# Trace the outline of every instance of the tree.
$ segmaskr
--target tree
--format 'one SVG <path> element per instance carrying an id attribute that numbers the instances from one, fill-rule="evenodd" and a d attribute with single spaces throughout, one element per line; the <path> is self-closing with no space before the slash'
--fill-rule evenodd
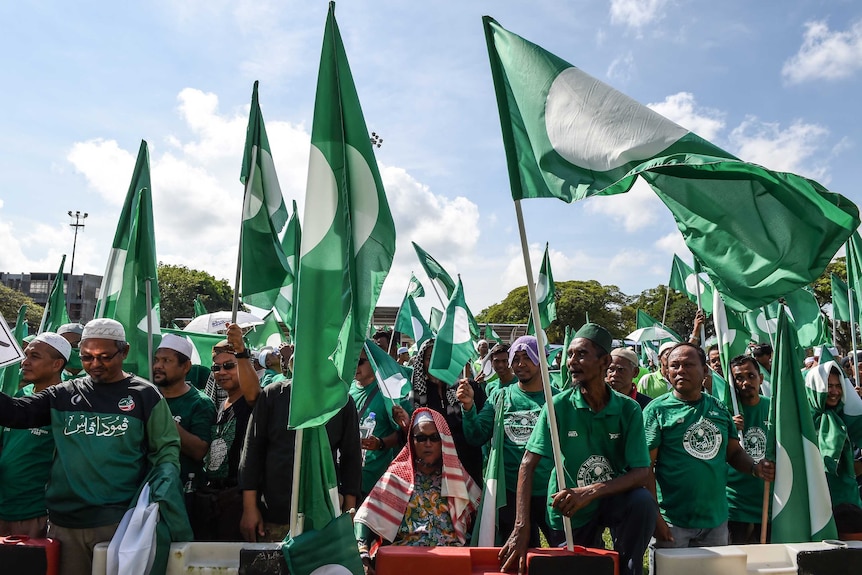
<path id="1" fill-rule="evenodd" d="M 633 331 L 636 327 L 636 310 L 640 309 L 660 321 L 664 318 L 663 323 L 683 337 L 687 337 L 691 332 L 697 310 L 697 306 L 683 294 L 671 289 L 664 285 L 659 286 L 644 291 L 639 295 L 632 298 L 631 302 L 623 311 L 623 316 L 626 322 L 626 333 Z M 708 337 L 715 334 L 710 320 L 705 325 Z M 667 310 L 665 314 L 665 304 L 667 300 Z"/>
<path id="2" fill-rule="evenodd" d="M 619 338 L 626 334 L 621 311 L 628 301 L 627 296 L 621 292 L 617 286 L 605 286 L 594 280 L 587 281 L 573 281 L 555 282 L 557 318 L 546 330 L 549 343 L 563 343 L 566 325 L 578 330 L 586 321 L 587 314 L 592 322 L 600 324 L 609 330 L 613 336 Z M 511 291 L 504 300 L 485 309 L 477 317 L 477 322 L 508 323 L 527 323 L 530 314 L 528 294 L 526 286 L 522 286 Z"/>
<path id="3" fill-rule="evenodd" d="M 18 312 L 21 305 L 27 305 L 26 318 L 30 332 L 35 332 L 39 325 L 45 309 L 31 298 L 19 291 L 0 284 L 0 310 L 8 325 L 16 321 Z"/>
<path id="4" fill-rule="evenodd" d="M 203 271 L 196 270 L 181 266 L 164 264 L 160 262 L 158 270 L 158 281 L 161 299 L 160 304 L 161 318 L 164 326 L 169 326 L 178 318 L 189 318 L 194 316 L 194 298 L 199 297 L 208 311 L 231 309 L 233 300 L 233 290 L 227 280 L 217 280 L 211 275 Z"/>
<path id="5" fill-rule="evenodd" d="M 847 270 L 845 256 L 840 256 L 829 263 L 822 274 L 811 285 L 819 304 L 822 306 L 832 301 L 831 282 L 831 275 L 834 274 L 842 279 L 842 281 L 847 282 Z"/>

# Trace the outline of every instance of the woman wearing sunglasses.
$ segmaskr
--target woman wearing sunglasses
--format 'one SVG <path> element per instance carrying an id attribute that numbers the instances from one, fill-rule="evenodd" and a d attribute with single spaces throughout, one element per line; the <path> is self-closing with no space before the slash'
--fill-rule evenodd
<path id="1" fill-rule="evenodd" d="M 380 544 L 423 546 L 462 546 L 467 542 L 481 492 L 461 463 L 456 453 L 450 430 L 444 418 L 438 412 L 423 407 L 416 410 L 412 417 L 408 442 L 377 483 L 356 514 L 355 521 L 357 539 L 366 574 L 374 574 L 373 557 Z M 400 521 L 392 519 L 399 516 Z"/>

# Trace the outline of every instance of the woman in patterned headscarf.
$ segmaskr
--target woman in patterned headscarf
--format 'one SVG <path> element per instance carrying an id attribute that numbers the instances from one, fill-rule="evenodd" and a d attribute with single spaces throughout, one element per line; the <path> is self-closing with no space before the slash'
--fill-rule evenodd
<path id="1" fill-rule="evenodd" d="M 373 556 L 381 543 L 409 546 L 462 546 L 466 544 L 478 504 L 481 490 L 466 471 L 458 458 L 449 428 L 442 415 L 427 408 L 419 408 L 414 413 L 411 421 L 408 442 L 377 483 L 355 515 L 355 528 L 360 552 L 367 573 L 373 573 Z"/>
<path id="2" fill-rule="evenodd" d="M 458 382 L 443 382 L 428 373 L 434 342 L 433 338 L 424 342 L 412 360 L 413 372 L 411 397 L 414 407 L 429 407 L 443 416 L 451 430 L 456 450 L 466 470 L 477 483 L 482 484 L 482 469 L 483 457 L 481 447 L 470 445 L 465 438 L 463 431 L 461 405 L 456 396 Z M 474 392 L 474 401 L 477 409 L 481 410 L 487 398 L 485 391 L 471 379 L 469 382 Z"/>

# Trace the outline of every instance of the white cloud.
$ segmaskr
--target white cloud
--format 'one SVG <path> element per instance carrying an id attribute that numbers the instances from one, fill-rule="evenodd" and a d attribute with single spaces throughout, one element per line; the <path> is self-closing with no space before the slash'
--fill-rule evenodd
<path id="1" fill-rule="evenodd" d="M 689 251 L 681 233 L 676 231 L 659 238 L 654 244 L 655 248 L 660 252 L 670 255 L 676 254 L 682 256 L 685 260 L 689 259 L 687 255 Z"/>
<path id="2" fill-rule="evenodd" d="M 797 121 L 787 128 L 782 129 L 777 123 L 762 122 L 757 117 L 748 117 L 730 133 L 729 140 L 733 145 L 736 153 L 741 159 L 758 164 L 773 170 L 799 173 L 815 179 L 825 178 L 827 174 L 827 166 L 819 165 L 813 160 L 824 145 L 829 131 L 822 126 Z"/>
<path id="3" fill-rule="evenodd" d="M 665 209 L 663 204 L 646 182 L 638 178 L 630 191 L 626 193 L 609 196 L 595 196 L 585 200 L 585 207 L 588 212 L 607 216 L 614 221 L 622 225 L 626 232 L 630 233 L 647 228 L 654 224 Z"/>
<path id="4" fill-rule="evenodd" d="M 802 45 L 796 55 L 787 60 L 782 69 L 782 76 L 792 84 L 821 79 L 826 80 L 836 80 L 850 77 L 862 68 L 862 20 L 855 22 L 847 31 L 831 31 L 825 21 L 807 21 Z"/>
<path id="5" fill-rule="evenodd" d="M 609 78 L 625 83 L 629 81 L 634 69 L 634 58 L 632 52 L 627 52 L 627 53 L 616 58 L 610 64 L 606 73 Z"/>
<path id="6" fill-rule="evenodd" d="M 709 141 L 714 140 L 725 126 L 723 113 L 714 109 L 701 107 L 697 105 L 694 95 L 688 92 L 681 92 L 668 96 L 662 102 L 648 104 L 649 108 Z"/>
<path id="7" fill-rule="evenodd" d="M 663 10 L 669 4 L 669 0 L 611 0 L 610 13 L 612 23 L 625 25 L 631 28 L 640 28 L 646 25 L 660 20 L 664 17 Z"/>

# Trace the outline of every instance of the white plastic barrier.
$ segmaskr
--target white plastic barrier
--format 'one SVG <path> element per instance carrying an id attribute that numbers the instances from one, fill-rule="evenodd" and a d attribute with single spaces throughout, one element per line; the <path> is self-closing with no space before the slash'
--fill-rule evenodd
<path id="1" fill-rule="evenodd" d="M 834 549 L 838 547 L 849 547 L 862 548 L 862 541 L 825 541 L 814 543 L 778 544 L 671 549 L 655 549 L 655 575 L 784 575 L 797 575 L 797 554 L 802 551 L 812 551 Z"/>
<path id="2" fill-rule="evenodd" d="M 172 544 L 166 575 L 237 575 L 240 559 L 240 550 L 244 547 L 271 548 L 279 553 L 278 544 L 251 544 L 239 542 L 184 542 Z M 94 553 L 92 575 L 105 575 L 108 543 L 100 543 L 95 548 Z"/>

